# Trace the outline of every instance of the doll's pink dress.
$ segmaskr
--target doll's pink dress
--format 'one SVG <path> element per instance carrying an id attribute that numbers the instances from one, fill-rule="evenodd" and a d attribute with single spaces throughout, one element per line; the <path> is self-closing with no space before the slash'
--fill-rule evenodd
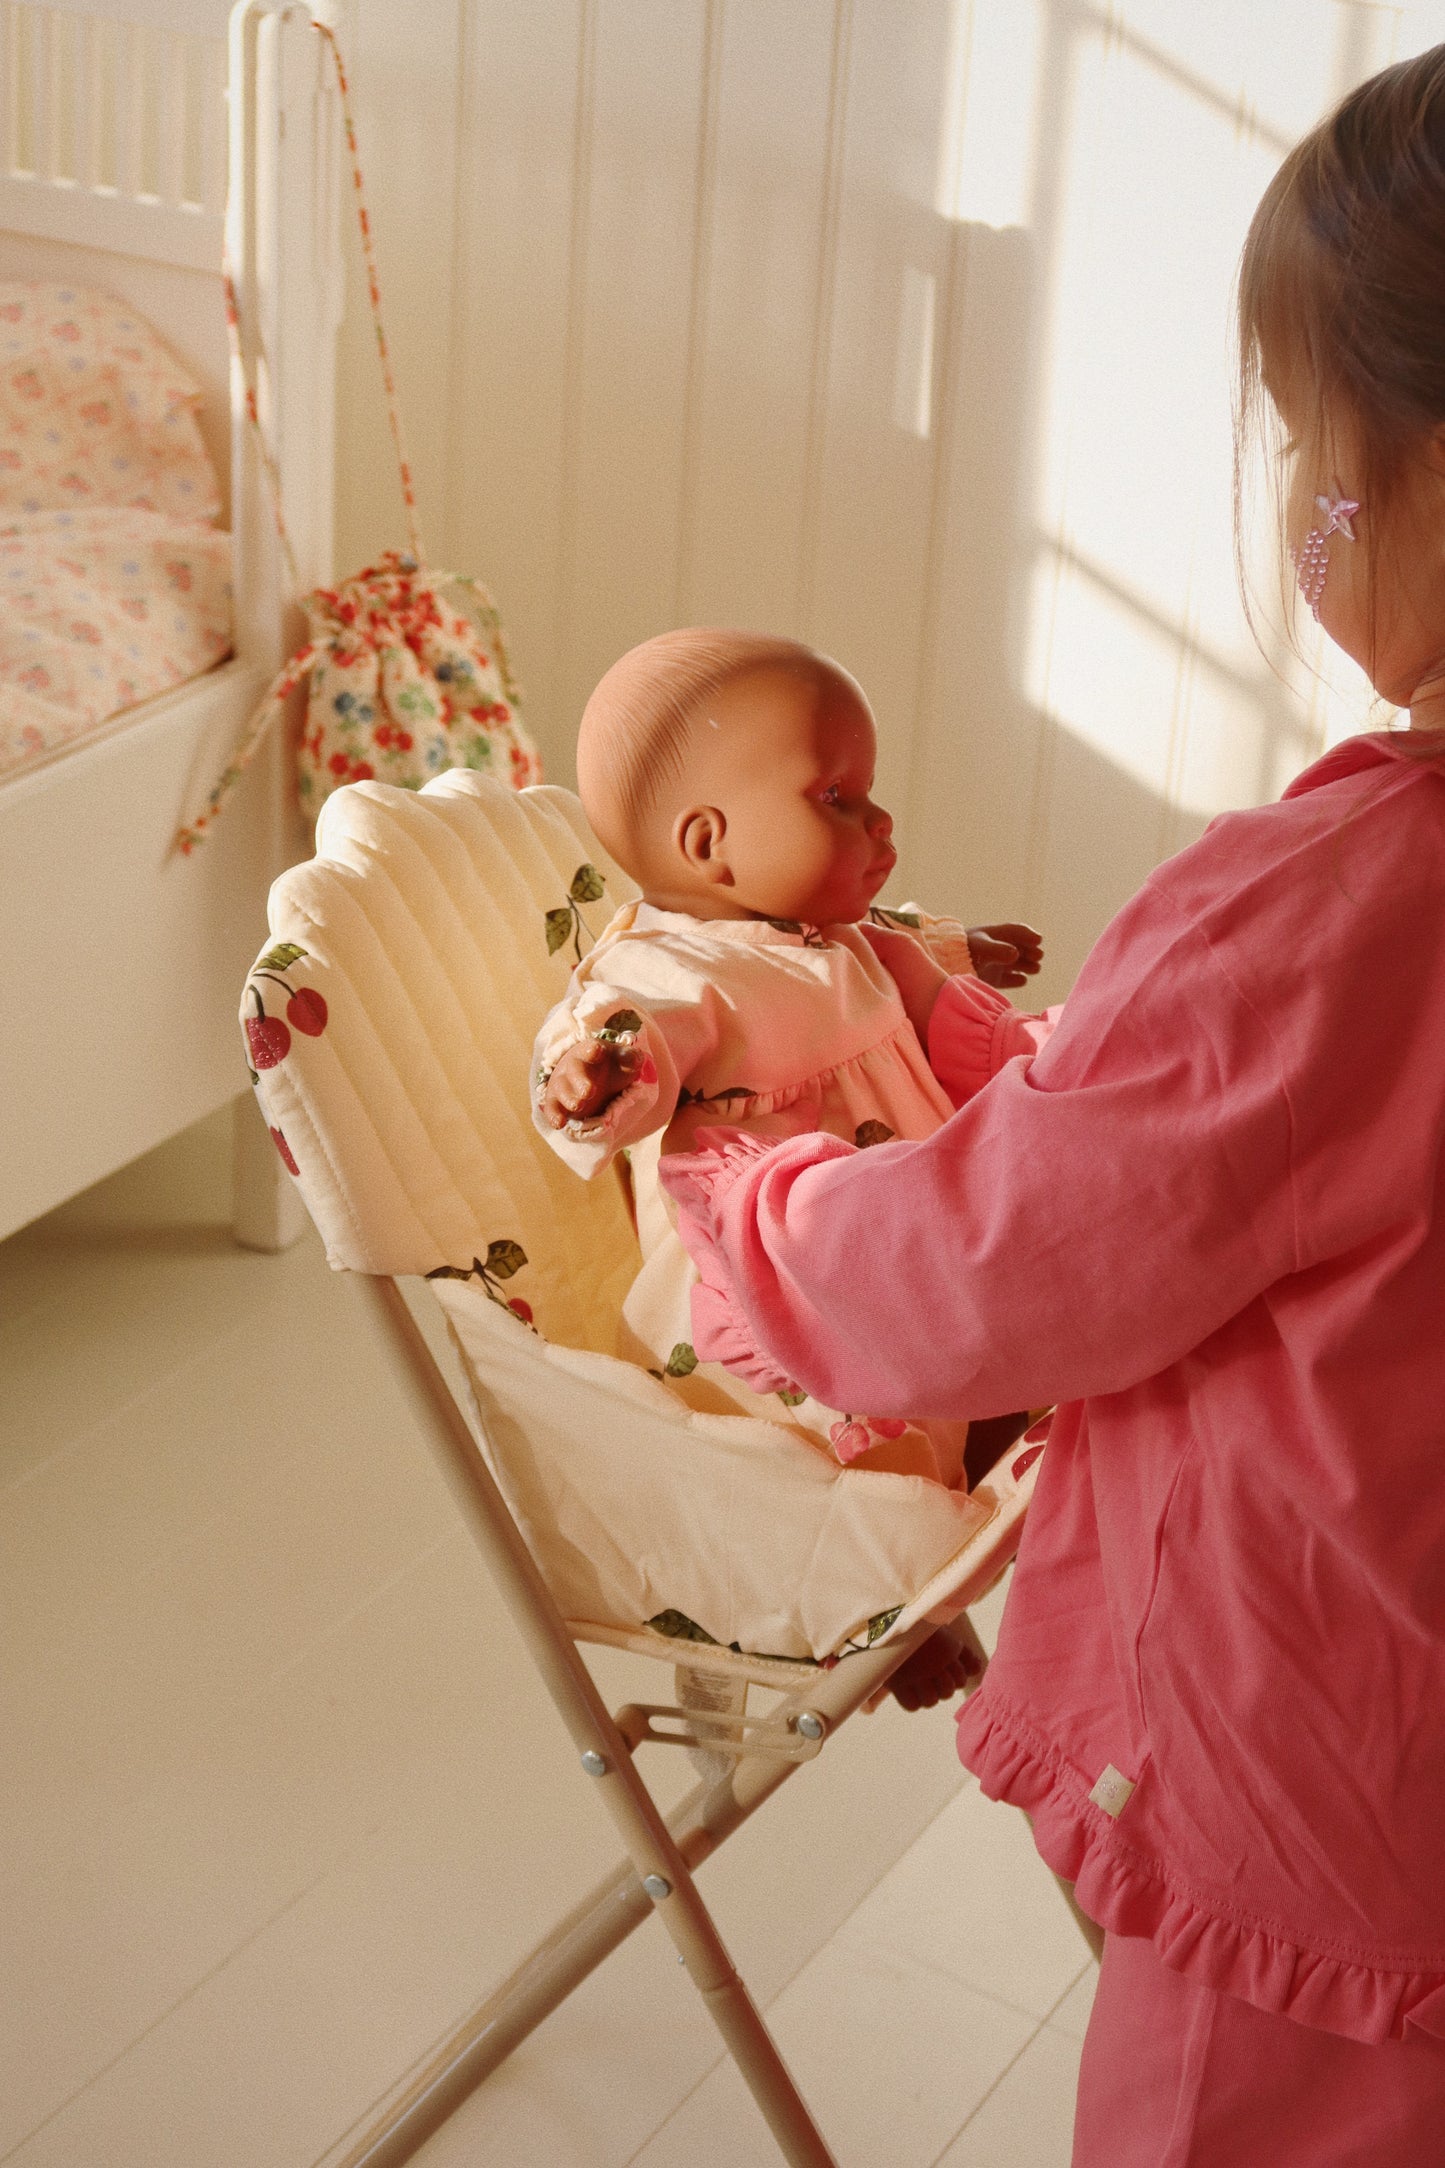
<path id="1" fill-rule="evenodd" d="M 772 1141 L 818 1130 L 860 1146 L 928 1136 L 1013 1052 L 1032 1050 L 1048 1030 L 968 973 L 965 932 L 951 921 L 922 920 L 919 934 L 957 976 L 952 1011 L 964 1019 L 965 1059 L 952 1061 L 949 1091 L 940 1083 L 906 1014 L 894 982 L 857 926 L 806 927 L 785 921 L 701 919 L 636 902 L 617 912 L 541 1029 L 534 1055 L 534 1109 L 553 1066 L 579 1039 L 611 1039 L 643 1053 L 639 1078 L 595 1119 L 553 1130 L 537 1115 L 540 1133 L 581 1176 L 593 1177 L 625 1149 L 630 1156 L 643 1265 L 625 1304 L 623 1352 L 665 1376 L 693 1406 L 785 1421 L 838 1458 L 958 1485 L 967 1423 L 955 1420 L 909 1421 L 906 1409 L 841 1410 L 788 1390 L 759 1394 L 719 1364 L 696 1364 L 689 1298 L 697 1279 L 656 1178 L 659 1150 L 688 1151 L 699 1128 L 720 1122 Z"/>

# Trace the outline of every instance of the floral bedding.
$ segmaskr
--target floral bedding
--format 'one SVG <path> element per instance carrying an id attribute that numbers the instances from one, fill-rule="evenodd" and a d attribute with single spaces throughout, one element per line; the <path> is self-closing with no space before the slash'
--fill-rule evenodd
<path id="1" fill-rule="evenodd" d="M 215 665 L 231 646 L 230 543 L 215 523 L 221 493 L 197 423 L 198 387 L 142 318 L 122 302 L 96 290 L 37 282 L 0 283 L 0 774 L 54 755 L 113 715 Z"/>

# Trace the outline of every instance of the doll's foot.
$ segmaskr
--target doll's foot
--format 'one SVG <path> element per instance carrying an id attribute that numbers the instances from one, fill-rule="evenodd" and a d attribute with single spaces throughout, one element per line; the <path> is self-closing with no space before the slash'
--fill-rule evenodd
<path id="1" fill-rule="evenodd" d="M 954 1698 L 977 1682 L 983 1666 L 965 1619 L 956 1626 L 941 1627 L 903 1662 L 889 1680 L 889 1691 L 905 1710 L 917 1711 Z"/>

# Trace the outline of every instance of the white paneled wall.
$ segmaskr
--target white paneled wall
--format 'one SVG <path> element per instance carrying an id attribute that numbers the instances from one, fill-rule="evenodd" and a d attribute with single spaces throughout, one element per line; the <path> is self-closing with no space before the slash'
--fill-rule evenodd
<path id="1" fill-rule="evenodd" d="M 849 665 L 871 693 L 883 733 L 881 791 L 900 823 L 905 886 L 974 918 L 1025 913 L 1046 928 L 1056 994 L 1113 908 L 1216 810 L 1270 796 L 1328 737 L 1371 720 L 1360 681 L 1329 684 L 1284 658 L 1286 684 L 1251 642 L 1234 589 L 1230 537 L 1230 283 L 1249 213 L 1283 151 L 1353 80 L 1445 33 L 1445 0 L 1395 7 L 1336 0 L 637 0 L 350 0 L 363 151 L 428 547 L 436 562 L 482 575 L 499 597 L 551 775 L 566 781 L 581 702 L 603 669 L 631 643 L 677 622 L 736 622 L 811 638 Z M 344 366 L 338 552 L 344 570 L 402 536 L 370 338 L 354 278 Z"/>

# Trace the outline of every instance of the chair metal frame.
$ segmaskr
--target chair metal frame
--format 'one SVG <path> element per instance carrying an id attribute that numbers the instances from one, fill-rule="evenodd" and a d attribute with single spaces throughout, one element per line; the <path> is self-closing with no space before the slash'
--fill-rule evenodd
<path id="1" fill-rule="evenodd" d="M 355 1275 L 383 1336 L 394 1347 L 411 1411 L 509 1608 L 577 1751 L 580 1767 L 616 1825 L 627 1860 L 546 1934 L 525 1960 L 438 2045 L 424 2065 L 403 2079 L 365 2130 L 326 2156 L 327 2168 L 400 2168 L 504 2059 L 652 1912 L 657 1912 L 790 2168 L 836 2168 L 836 2163 L 727 1950 L 694 1879 L 694 1870 L 857 1710 L 880 1697 L 893 1673 L 935 1629 L 925 1619 L 895 1641 L 849 1655 L 827 1668 L 595 1626 L 563 1618 L 483 1456 L 471 1422 L 459 1406 L 396 1279 Z M 682 1706 L 634 1703 L 611 1714 L 579 1649 L 586 1642 L 623 1647 L 674 1663 Z M 643 1742 L 686 1745 L 708 1774 L 665 1818 L 636 1766 L 635 1751 Z M 782 1700 L 762 1721 L 747 1718 L 744 1699 L 750 1682 L 781 1692 Z M 1092 1949 L 1096 1934 L 1060 1884 Z"/>

